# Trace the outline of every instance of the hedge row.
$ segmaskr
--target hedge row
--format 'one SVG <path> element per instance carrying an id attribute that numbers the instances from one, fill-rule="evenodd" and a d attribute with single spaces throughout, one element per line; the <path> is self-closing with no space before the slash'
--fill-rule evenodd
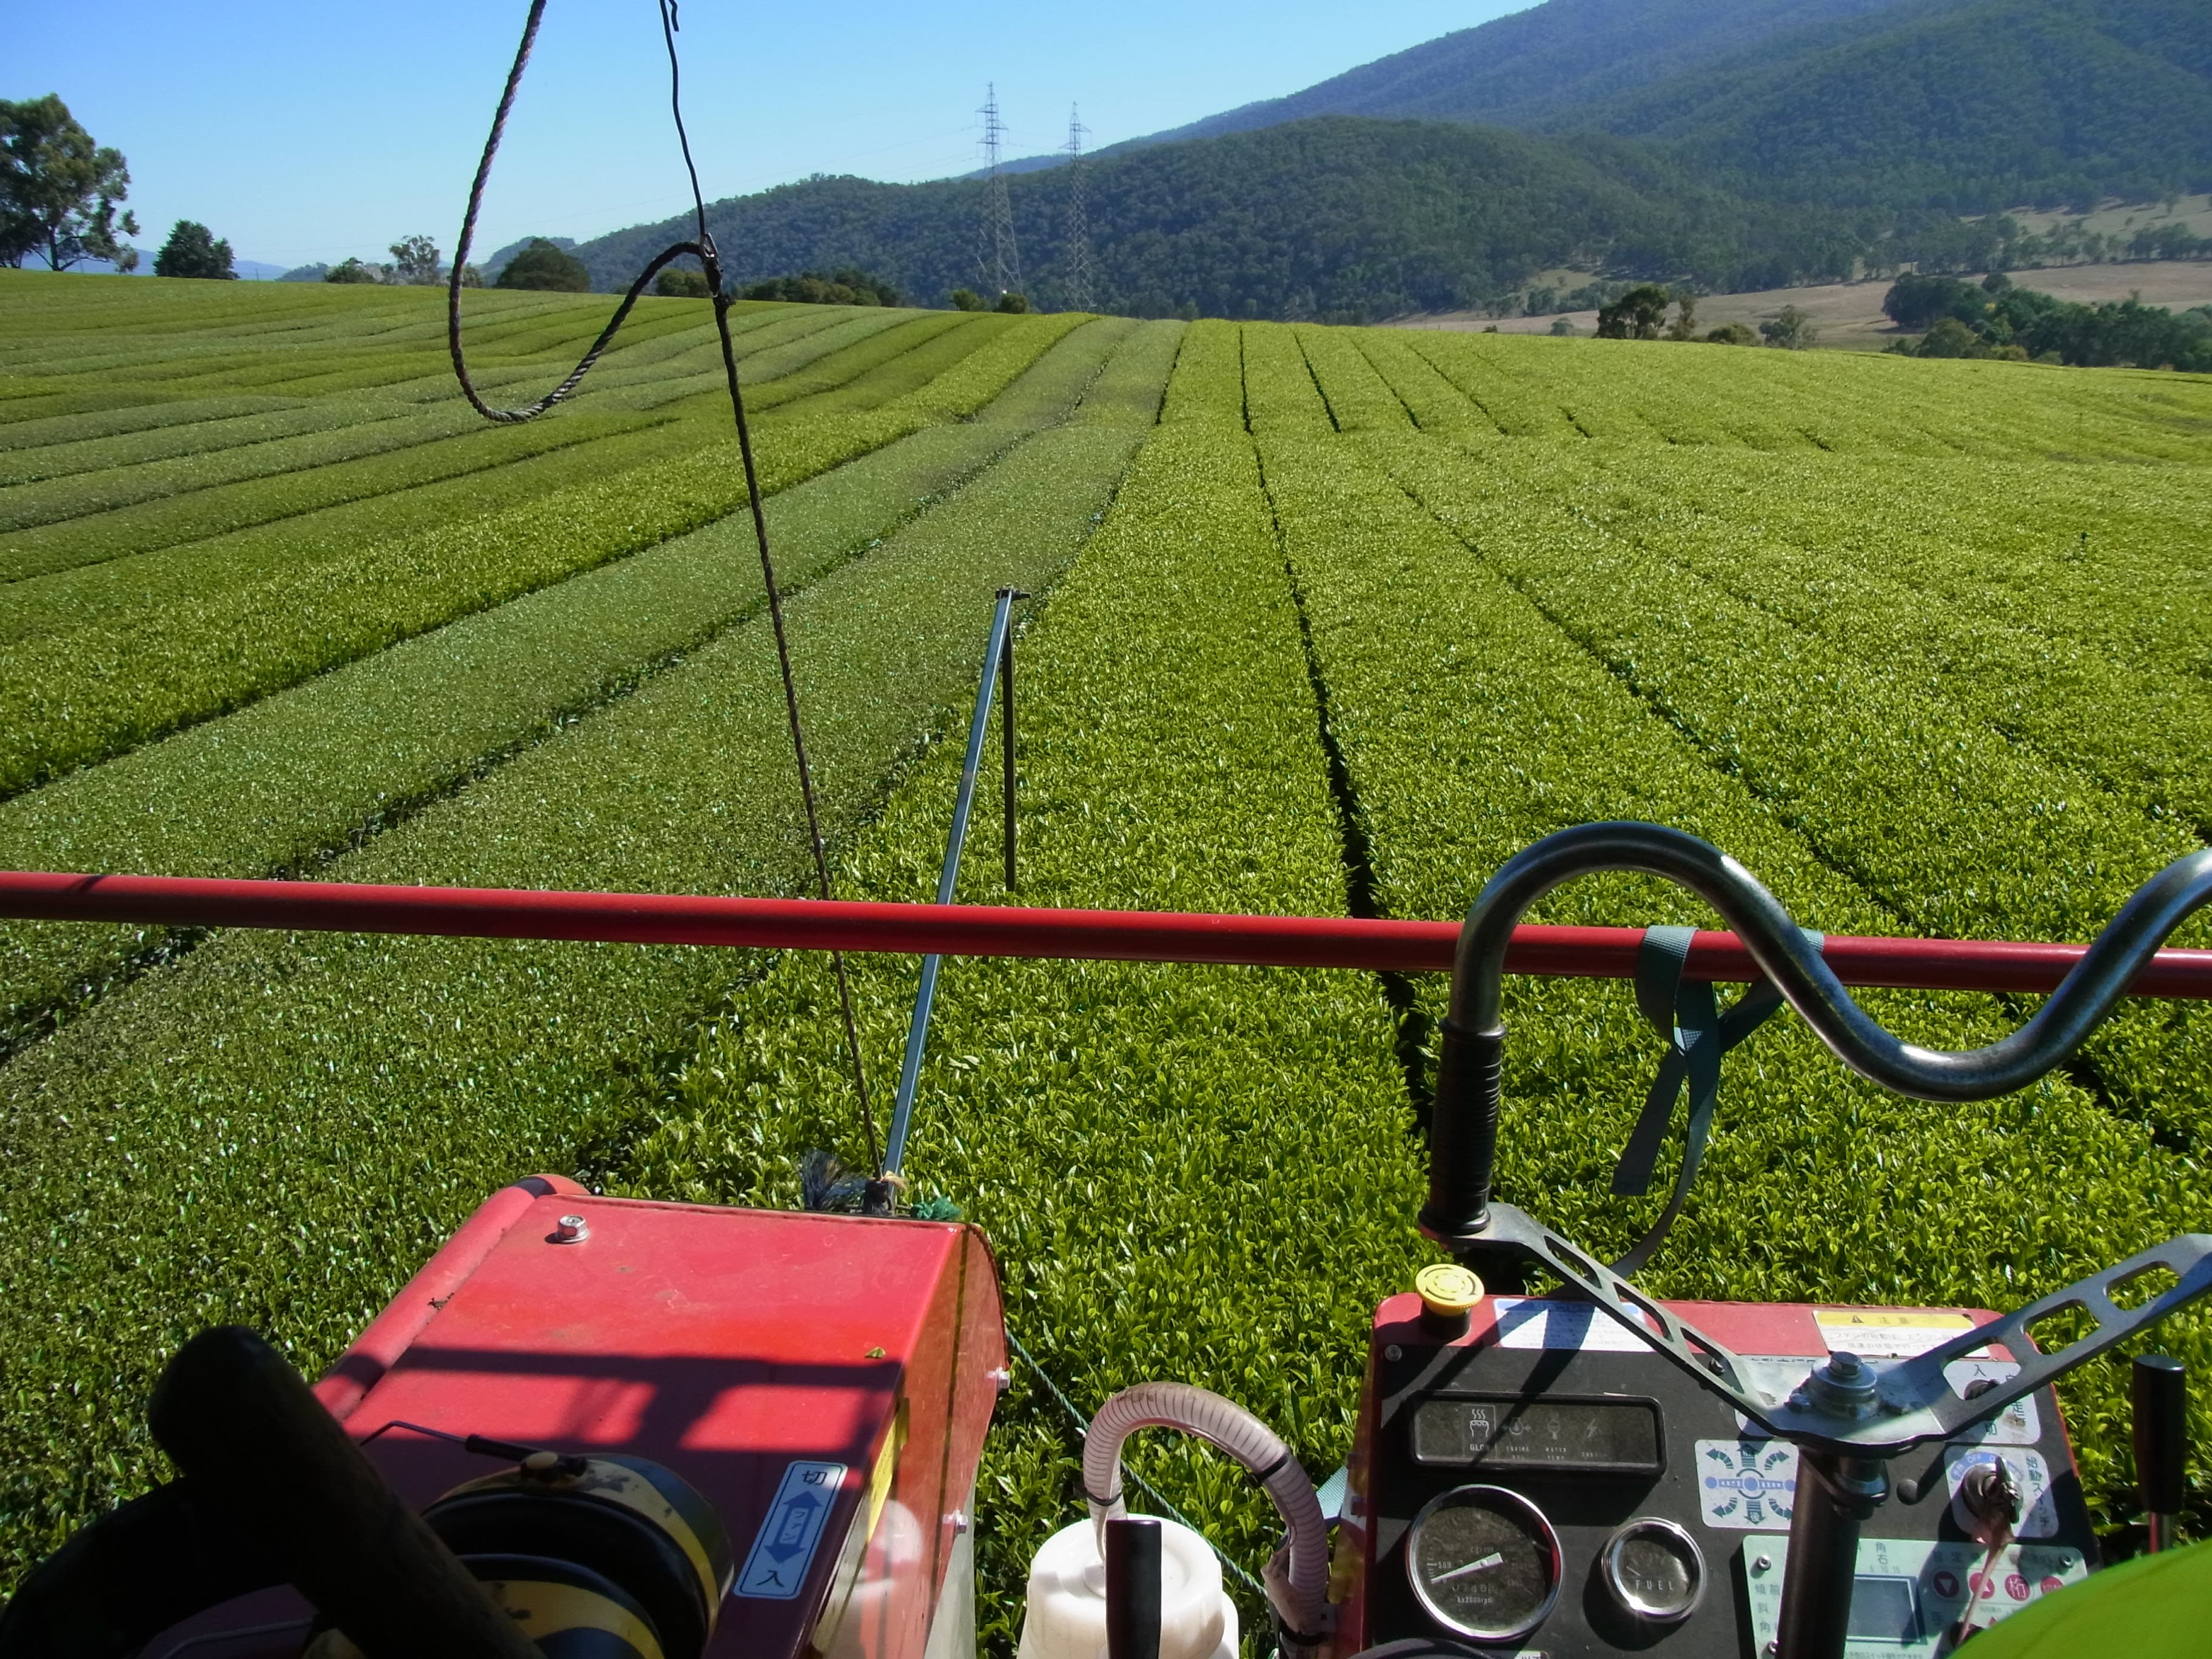
<path id="1" fill-rule="evenodd" d="M 708 448 L 702 434 L 687 456 L 564 487 L 556 474 L 507 477 L 515 508 L 318 558 L 291 559 L 196 595 L 189 564 L 173 572 L 158 605 L 145 601 L 85 625 L 14 641 L 0 651 L 0 697 L 15 715 L 0 732 L 0 787 L 22 787 L 243 704 L 428 629 L 724 517 L 744 499 L 744 479 L 726 444 Z M 764 461 L 764 489 L 781 489 L 904 434 L 915 423 L 890 415 L 783 422 Z"/>
<path id="2" fill-rule="evenodd" d="M 2055 799 L 2050 770 L 1772 625 L 1542 504 L 1510 475 L 1471 472 L 1426 440 L 1267 447 L 1268 471 L 1373 861 L 1376 901 L 1390 915 L 1451 915 L 1469 902 L 1487 871 L 1544 832 L 1618 816 L 1656 819 L 1701 834 L 1736 854 L 1808 925 L 1827 930 L 2085 936 L 2172 848 L 2144 821 L 2067 790 L 2068 813 L 2035 811 Z M 1665 1294 L 2012 1306 L 2202 1219 L 2202 1170 L 2063 1078 L 1986 1105 L 1930 1109 L 1855 1082 L 1794 1023 L 1783 1020 L 1731 1060 L 1719 1132 L 1697 1198 L 1646 1280 Z M 1624 1249 L 1659 1204 L 1611 1200 L 1608 1175 L 1657 1057 L 1624 988 L 1554 982 L 1512 987 L 1505 1190 L 1601 1253 Z M 2085 1372 L 2067 1395 L 2092 1498 L 2115 1520 L 2130 1506 L 2119 1367 Z M 1545 902 L 1542 920 L 1629 925 L 1698 918 L 1680 895 L 1639 878 L 1570 886 Z M 2023 1012 L 1978 1000 L 1887 994 L 1870 1001 L 1914 1041 L 1941 1047 L 1987 1042 Z M 2179 1352 L 2212 1358 L 2205 1321 L 2191 1317 L 2160 1336 Z M 1421 1006 L 1434 1018 L 1441 988 L 1428 986 Z"/>
<path id="3" fill-rule="evenodd" d="M 1243 1401 L 1285 1434 L 1318 1477 L 1348 1450 L 1364 1337 L 1376 1298 L 1404 1287 L 1427 1253 L 1408 1226 L 1420 1163 L 1383 1005 L 1366 975 L 1102 963 L 957 959 L 945 964 L 907 1167 L 917 1195 L 948 1195 L 988 1233 L 1004 1279 L 1010 1327 L 1085 1412 L 1123 1385 L 1156 1378 L 1189 1379 Z M 1340 915 L 1346 893 L 1341 845 L 1297 624 L 1249 437 L 1216 426 L 1174 422 L 1146 446 L 1103 527 L 1022 644 L 1021 902 L 1054 905 Z M 641 1087 L 628 1109 L 644 1131 L 605 1168 L 611 1188 L 653 1198 L 796 1206 L 799 1160 L 817 1146 L 864 1162 L 848 1084 L 841 1078 L 834 986 L 819 958 L 795 955 L 734 998 L 659 1088 Z M 1018 1360 L 986 1449 L 977 1509 L 982 1650 L 1012 1654 L 1029 1556 L 1049 1532 L 1081 1515 L 1077 1441 L 1060 1408 Z M 848 890 L 882 899 L 917 900 L 931 893 L 960 764 L 957 728 L 904 785 L 848 860 Z M 1131 1457 L 1218 1542 L 1256 1570 L 1279 1525 L 1240 1469 L 1186 1443 L 1145 1436 Z M 915 977 L 911 960 L 853 960 L 873 1073 L 894 1076 Z M 960 898 L 1000 902 L 988 799 L 980 802 Z"/>
<path id="4" fill-rule="evenodd" d="M 328 1360 L 486 1191 L 529 1169 L 574 1161 L 615 1079 L 667 1049 L 748 967 L 738 953 L 425 939 L 228 935 L 112 997 L 0 1071 L 0 1278 L 15 1298 L 0 1343 L 0 1501 L 9 1577 L 90 1511 L 144 1484 L 158 1465 L 139 1425 L 146 1391 L 166 1355 L 198 1327 L 236 1319 L 267 1328 L 311 1371 Z M 331 866 L 339 878 L 753 892 L 793 890 L 807 868 L 772 646 L 764 625 L 735 628 L 657 678 Z M 1137 434 L 1096 428 L 1043 434 L 940 507 L 797 596 L 787 611 L 826 812 L 837 830 L 877 799 L 888 769 L 969 692 L 993 588 L 1010 581 L 1041 592 L 1073 556 L 1109 499 Z"/>
<path id="5" fill-rule="evenodd" d="M 1404 433 L 1414 425 L 1408 406 L 1380 375 L 1363 351 L 1358 335 L 1350 330 L 1304 325 L 1292 331 L 1322 394 L 1334 427 L 1340 431 L 1369 430 Z"/>
<path id="6" fill-rule="evenodd" d="M 2157 815 L 2212 828 L 2212 688 L 2191 669 L 2204 651 L 2196 596 L 2212 557 L 2212 479 L 2201 469 L 2079 466 L 2056 482 L 2034 464 L 1771 458 L 1568 454 L 1541 469 L 1521 463 L 1513 471 L 1607 529 L 1686 567 L 1711 583 L 1964 713 Z"/>
<path id="7" fill-rule="evenodd" d="M 749 518 L 740 511 L 593 571 L 458 622 L 0 805 L 0 867 L 262 877 L 307 868 L 667 665 L 758 608 L 759 568 Z M 1066 338 L 990 407 L 983 421 L 926 428 L 769 498 L 769 520 L 781 583 L 793 593 L 949 493 L 1021 437 L 1065 417 L 1113 350 L 1116 330 L 1107 325 Z M 141 929 L 0 924 L 0 1026 L 27 1030 L 100 994 L 127 959 L 161 943 Z M 781 432 L 763 434 L 772 466 L 783 449 Z M 1167 371 L 1152 364 L 1154 398 Z"/>
<path id="8" fill-rule="evenodd" d="M 339 465 L 447 439 L 482 426 L 481 419 L 464 405 L 416 410 L 401 404 L 350 410 L 324 404 L 315 410 L 325 417 L 319 428 L 295 421 L 294 431 L 161 459 L 137 459 L 0 490 L 0 534 L 250 481 L 319 469 L 318 482 L 336 483 Z M 360 491 L 357 476 L 339 487 Z"/>
<path id="9" fill-rule="evenodd" d="M 1240 331 L 1237 324 L 1209 319 L 1191 324 L 1184 335 L 1174 375 L 1164 396 L 1161 419 L 1169 423 L 1194 421 L 1244 428 L 1243 373 Z"/>
<path id="10" fill-rule="evenodd" d="M 892 407 L 932 420 L 959 419 L 970 415 L 1063 337 L 1094 320 L 1082 313 L 1017 318 L 1011 327 L 1000 327 L 988 343 L 944 375 L 905 392 Z M 975 323 L 989 323 L 988 317 L 975 319 Z"/>
<path id="11" fill-rule="evenodd" d="M 17 434 L 46 423 L 27 422 L 21 427 L 0 427 L 0 483 L 16 485 L 84 472 L 226 449 L 328 428 L 387 412 L 382 403 L 315 403 L 258 398 L 196 400 L 143 406 L 138 412 L 159 421 L 125 433 L 78 438 L 34 436 L 27 443 Z"/>
<path id="12" fill-rule="evenodd" d="M 1149 427 L 1158 423 L 1167 385 L 1180 351 L 1186 325 L 1168 319 L 1137 325 L 1128 331 L 1122 343 L 1086 392 L 1073 419 L 1079 424 L 1110 424 Z"/>

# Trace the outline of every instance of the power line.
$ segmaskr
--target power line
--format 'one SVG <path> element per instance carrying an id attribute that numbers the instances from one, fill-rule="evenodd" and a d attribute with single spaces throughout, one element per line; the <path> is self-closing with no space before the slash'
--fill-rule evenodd
<path id="1" fill-rule="evenodd" d="M 987 173 L 984 215 L 979 241 L 977 273 L 988 296 L 994 297 L 1021 291 L 1019 262 L 1005 173 L 1000 171 L 1001 145 L 1006 131 L 1000 119 L 994 83 L 987 83 L 987 101 L 980 112 L 983 122 L 982 142 Z"/>
<path id="2" fill-rule="evenodd" d="M 796 767 L 821 899 L 830 900 L 833 891 L 763 501 L 763 496 L 727 317 L 732 298 L 724 282 L 718 248 L 708 226 L 704 201 L 680 109 L 680 69 L 677 43 L 678 0 L 657 0 L 669 66 L 671 109 L 696 217 L 696 240 L 676 242 L 653 258 L 636 277 L 600 334 L 569 375 L 543 397 L 521 408 L 495 408 L 486 404 L 470 379 L 463 349 L 461 304 L 463 274 L 490 170 L 539 28 L 547 0 L 532 0 L 522 34 L 471 190 L 448 283 L 448 344 L 461 392 L 477 412 L 493 422 L 518 424 L 542 415 L 575 391 L 606 349 L 651 279 L 677 258 L 687 256 L 698 259 L 707 276 L 779 663 Z M 889 1185 L 881 1179 L 881 1154 L 868 1097 L 856 1018 L 842 952 L 833 952 L 845 1033 L 869 1158 L 878 1178 L 867 1183 L 867 1213 L 888 1213 Z"/>
<path id="3" fill-rule="evenodd" d="M 1087 221 L 1086 179 L 1083 159 L 1083 142 L 1090 131 L 1080 121 L 1076 106 L 1071 105 L 1067 141 L 1069 191 L 1066 230 L 1069 308 L 1078 311 L 1095 310 L 1090 234 Z"/>

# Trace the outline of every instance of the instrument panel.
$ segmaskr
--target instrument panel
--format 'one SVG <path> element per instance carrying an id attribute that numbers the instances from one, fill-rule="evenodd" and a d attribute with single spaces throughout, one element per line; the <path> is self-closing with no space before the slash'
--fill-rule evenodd
<path id="1" fill-rule="evenodd" d="M 1393 1297 L 1377 1314 L 1347 1524 L 1363 1530 L 1367 1570 L 1358 1617 L 1362 1645 L 1436 1637 L 1498 1653 L 1565 1656 L 1648 1652 L 1754 1659 L 1771 1635 L 1797 1471 L 1795 1448 L 1771 1438 L 1587 1304 L 1486 1298 L 1461 1337 L 1438 1336 L 1413 1297 Z M 1855 1659 L 1948 1653 L 1964 1622 L 1987 1622 L 2086 1572 L 2097 1551 L 2055 1397 L 2046 1389 L 1963 1441 L 1922 1449 L 1890 1466 L 1895 1492 L 1866 1525 L 1848 1652 Z M 1680 1315 L 1789 1382 L 1826 1356 L 1832 1312 L 1790 1305 L 1682 1304 Z M 1966 1468 L 1996 1457 L 2010 1465 L 2026 1500 L 2018 1542 L 1987 1576 L 1955 1495 Z M 1965 1321 L 1931 1314 L 1921 1326 L 1880 1326 L 1844 1340 L 1895 1343 L 1931 1328 L 1948 1337 Z M 2010 1365 L 2000 1353 L 1969 1364 L 1986 1376 Z"/>

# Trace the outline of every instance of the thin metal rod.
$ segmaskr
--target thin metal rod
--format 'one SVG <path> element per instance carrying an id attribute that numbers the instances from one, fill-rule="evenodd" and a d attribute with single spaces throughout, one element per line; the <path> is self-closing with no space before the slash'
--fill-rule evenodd
<path id="1" fill-rule="evenodd" d="M 1886 1467 L 1877 1459 L 1826 1453 L 1801 1446 L 1778 1632 L 1777 1659 L 1843 1659 L 1846 1645 L 1862 1527 L 1887 1494 Z"/>
<path id="2" fill-rule="evenodd" d="M 848 951 L 1431 972 L 1449 969 L 1463 929 L 1458 922 L 1336 916 L 1259 915 L 503 889 L 0 871 L 0 918 L 31 921 Z M 1883 988 L 2039 994 L 2053 991 L 2087 952 L 2082 945 L 1826 935 L 1821 958 L 1844 985 Z M 1632 979 L 1636 975 L 1642 929 L 1523 924 L 1512 931 L 1504 971 L 1540 977 Z M 2149 957 L 2126 989 L 2135 996 L 2212 1001 L 2212 950 L 2167 948 Z M 1693 936 L 1684 976 L 1702 982 L 1745 982 L 1760 976 L 1758 961 L 1735 934 L 1705 930 Z"/>
<path id="3" fill-rule="evenodd" d="M 997 677 L 1008 644 L 1010 612 L 1017 590 L 1002 587 L 998 592 L 981 673 L 949 836 L 934 901 L 939 907 L 951 904 L 969 826 Z M 941 953 L 932 952 L 923 958 L 882 1169 L 885 1176 L 896 1176 L 901 1170 L 942 960 Z"/>
<path id="4" fill-rule="evenodd" d="M 1003 689 L 1000 718 L 1003 750 L 1004 885 L 1008 893 L 1016 890 L 1018 836 L 1016 751 L 1015 641 L 1010 628 L 1005 638 L 1000 670 Z M 1014 599 L 1029 597 L 1019 590 L 1001 590 Z"/>

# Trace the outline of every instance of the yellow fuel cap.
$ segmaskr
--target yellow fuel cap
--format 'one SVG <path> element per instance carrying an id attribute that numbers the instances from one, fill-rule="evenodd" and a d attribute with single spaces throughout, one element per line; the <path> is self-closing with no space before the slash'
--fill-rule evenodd
<path id="1" fill-rule="evenodd" d="M 1416 1275 L 1414 1288 L 1422 1299 L 1425 1313 L 1434 1319 L 1455 1322 L 1463 1320 L 1485 1292 L 1481 1279 L 1469 1270 L 1454 1263 L 1433 1263 L 1421 1269 Z"/>

